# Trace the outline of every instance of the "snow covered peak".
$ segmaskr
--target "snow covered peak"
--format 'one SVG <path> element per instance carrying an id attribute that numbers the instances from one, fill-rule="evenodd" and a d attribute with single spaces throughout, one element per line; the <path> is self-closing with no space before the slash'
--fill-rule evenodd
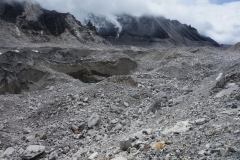
<path id="1" fill-rule="evenodd" d="M 85 18 L 82 19 L 82 24 L 85 25 L 90 21 L 96 28 L 98 33 L 102 36 L 114 36 L 118 37 L 122 30 L 122 28 L 121 24 L 117 21 L 117 17 L 112 15 L 113 16 L 107 16 L 99 14 L 97 15 L 92 13 L 88 13 Z"/>

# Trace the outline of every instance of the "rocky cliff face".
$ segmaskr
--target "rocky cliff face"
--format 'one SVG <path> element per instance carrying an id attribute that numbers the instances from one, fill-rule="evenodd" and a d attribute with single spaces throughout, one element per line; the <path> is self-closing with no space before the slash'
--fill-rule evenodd
<path id="1" fill-rule="evenodd" d="M 121 28 L 122 28 L 120 24 L 116 20 L 115 22 L 107 17 L 102 15 L 96 15 L 92 13 L 89 13 L 85 18 L 83 21 L 84 24 L 86 24 L 90 21 L 96 28 L 98 33 L 103 37 L 112 37 L 110 36 L 117 37 L 119 33 L 120 31 L 121 33 Z"/>
<path id="2" fill-rule="evenodd" d="M 91 20 L 98 30 L 98 33 L 107 40 L 114 44 L 147 44 L 156 42 L 161 43 L 177 45 L 183 45 L 187 46 L 192 45 L 213 45 L 218 46 L 218 43 L 211 39 L 211 38 L 200 35 L 196 29 L 192 27 L 185 24 L 181 24 L 178 20 L 170 20 L 163 17 L 144 16 L 140 17 L 136 17 L 128 15 L 117 15 L 116 22 L 112 21 L 106 17 L 90 14 L 92 15 L 85 19 Z"/>
<path id="3" fill-rule="evenodd" d="M 51 11 L 44 9 L 37 3 L 32 3 L 25 1 L 21 2 L 13 1 L 14 2 L 0 1 L 0 13 L 1 31 L 3 36 L 1 40 L 0 46 L 13 45 L 17 46 L 26 42 L 26 45 L 33 43 L 41 43 L 45 42 L 58 44 L 62 45 L 63 44 L 67 45 L 70 44 L 77 46 L 82 44 L 93 43 L 97 43 L 102 44 L 107 42 L 98 36 L 95 29 L 83 26 L 82 26 L 80 22 L 76 20 L 74 16 L 68 13 L 60 13 L 56 11 Z M 11 40 L 11 43 L 7 42 L 6 38 L 7 39 Z"/>
<path id="4" fill-rule="evenodd" d="M 0 95 L 5 93 L 18 94 L 25 89 L 29 89 L 32 84 L 38 83 L 42 79 L 49 77 L 52 71 L 63 73 L 81 81 L 85 83 L 96 83 L 101 81 L 111 76 L 116 75 L 127 75 L 137 68 L 137 63 L 126 57 L 116 58 L 106 61 L 99 58 L 95 59 L 92 58 L 90 59 L 92 51 L 82 50 L 52 49 L 49 51 L 44 53 L 36 50 L 20 51 L 15 50 L 6 52 L 0 56 Z"/>

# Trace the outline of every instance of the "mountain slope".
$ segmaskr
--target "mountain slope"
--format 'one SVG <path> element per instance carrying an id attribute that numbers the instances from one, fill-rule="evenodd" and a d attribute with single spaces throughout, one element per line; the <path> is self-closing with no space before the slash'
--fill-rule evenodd
<path id="1" fill-rule="evenodd" d="M 237 43 L 228 49 L 227 51 L 231 52 L 240 53 L 240 42 Z"/>
<path id="2" fill-rule="evenodd" d="M 159 17 L 147 16 L 136 17 L 128 15 L 118 15 L 115 22 L 107 18 L 107 17 L 90 14 L 85 21 L 91 21 L 96 27 L 99 34 L 107 40 L 114 44 L 147 44 L 156 42 L 169 44 L 176 45 L 183 45 L 187 46 L 194 45 L 213 45 L 218 46 L 219 44 L 210 38 L 200 35 L 196 29 L 192 27 L 185 24 L 181 24 L 178 20 L 170 20 L 163 17 Z"/>
<path id="3" fill-rule="evenodd" d="M 4 46 L 35 45 L 51 45 L 50 43 L 56 44 L 62 46 L 62 45 L 69 46 L 76 46 L 84 44 L 93 43 L 103 44 L 107 42 L 103 39 L 99 37 L 94 29 L 87 26 L 82 26 L 80 22 L 76 20 L 74 16 L 68 13 L 60 13 L 56 11 L 51 11 L 44 9 L 36 2 L 29 2 L 25 1 L 21 2 L 16 1 L 10 2 L 0 1 L 0 9 L 1 35 L 0 42 L 0 46 Z"/>

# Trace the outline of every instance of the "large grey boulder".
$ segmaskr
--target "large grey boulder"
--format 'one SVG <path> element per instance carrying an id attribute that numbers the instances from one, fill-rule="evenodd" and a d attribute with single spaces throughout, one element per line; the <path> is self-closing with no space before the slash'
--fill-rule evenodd
<path id="1" fill-rule="evenodd" d="M 0 153 L 0 157 L 6 157 L 10 156 L 14 153 L 15 149 L 12 147 L 7 148 L 5 151 L 4 151 L 2 155 Z"/>
<path id="2" fill-rule="evenodd" d="M 29 145 L 23 153 L 22 158 L 28 160 L 29 160 L 39 155 L 45 151 L 45 146 L 37 145 L 30 145 L 30 147 Z"/>

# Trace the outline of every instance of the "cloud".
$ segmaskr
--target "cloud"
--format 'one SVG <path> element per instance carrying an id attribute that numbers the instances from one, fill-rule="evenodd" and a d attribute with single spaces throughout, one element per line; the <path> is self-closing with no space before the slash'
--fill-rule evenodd
<path id="1" fill-rule="evenodd" d="M 240 1 L 238 0 L 208 0 L 212 3 L 219 4 L 230 3 L 228 2 Z"/>
<path id="2" fill-rule="evenodd" d="M 34 0 L 1 0 L 1 1 L 9 3 L 16 2 L 16 1 L 19 2 L 29 2 L 36 3 L 36 1 Z"/>
<path id="3" fill-rule="evenodd" d="M 179 20 L 181 22 L 192 26 L 198 29 L 199 33 L 210 37 L 216 40 L 217 42 L 227 44 L 233 44 L 240 41 L 240 37 L 239 33 L 240 29 L 240 22 L 238 17 L 240 17 L 240 2 L 223 3 L 228 0 L 167 0 L 169 1 L 163 0 L 66 0 L 53 0 L 49 1 L 43 0 L 37 0 L 43 7 L 52 10 L 56 10 L 60 12 L 69 12 L 73 14 L 77 19 L 81 20 L 84 15 L 84 12 L 88 12 L 99 13 L 105 15 L 109 15 L 125 13 L 133 15 L 138 16 L 145 14 L 159 16 L 157 15 L 162 15 L 166 17 L 166 18 Z"/>

